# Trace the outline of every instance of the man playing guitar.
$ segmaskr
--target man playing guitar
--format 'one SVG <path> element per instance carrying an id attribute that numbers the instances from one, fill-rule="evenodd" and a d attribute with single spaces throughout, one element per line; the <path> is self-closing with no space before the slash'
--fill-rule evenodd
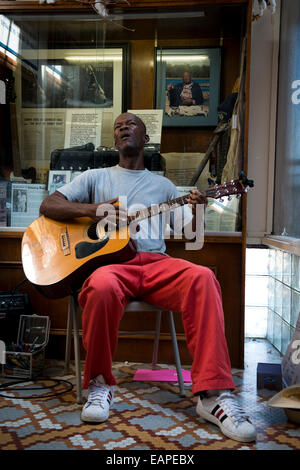
<path id="1" fill-rule="evenodd" d="M 224 317 L 219 283 L 210 269 L 181 259 L 176 259 L 165 254 L 165 243 L 163 238 L 162 215 L 158 214 L 152 219 L 141 222 L 136 235 L 136 255 L 131 259 L 120 264 L 111 264 L 97 268 L 85 281 L 79 294 L 78 301 L 82 308 L 83 344 L 86 350 L 83 388 L 89 390 L 88 398 L 82 410 L 81 419 L 87 422 L 102 422 L 108 419 L 110 406 L 112 405 L 116 380 L 112 373 L 112 363 L 117 344 L 119 323 L 124 311 L 124 307 L 131 298 L 141 297 L 145 301 L 167 310 L 181 312 L 188 347 L 193 359 L 191 372 L 193 393 L 198 399 L 196 410 L 199 416 L 217 425 L 225 435 L 235 440 L 249 442 L 256 439 L 255 428 L 238 404 L 232 391 L 235 387 L 232 377 L 229 356 L 224 331 Z M 119 164 L 114 167 L 89 170 L 83 173 L 44 200 L 41 206 L 41 213 L 50 218 L 60 220 L 82 217 L 89 217 L 96 221 L 105 219 L 105 223 L 119 226 L 127 222 L 127 213 L 124 207 L 114 204 L 122 198 L 126 199 L 128 207 L 156 204 L 178 197 L 177 189 L 170 180 L 162 176 L 154 174 L 144 168 L 143 149 L 149 138 L 144 124 L 135 114 L 125 113 L 115 119 L 114 128 L 115 147 L 119 152 Z M 170 222 L 175 224 L 176 217 L 184 217 L 184 224 L 191 224 L 195 232 L 197 205 L 208 203 L 205 194 L 197 190 L 190 190 L 189 205 L 175 210 Z M 149 228 L 154 229 L 155 237 L 149 235 Z M 105 202 L 105 214 L 101 209 Z"/>

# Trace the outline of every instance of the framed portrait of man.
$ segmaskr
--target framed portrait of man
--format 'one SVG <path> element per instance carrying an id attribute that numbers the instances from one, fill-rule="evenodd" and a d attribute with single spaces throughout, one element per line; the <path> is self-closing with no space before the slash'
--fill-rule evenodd
<path id="1" fill-rule="evenodd" d="M 157 109 L 163 109 L 163 126 L 216 126 L 218 118 L 217 111 L 219 102 L 220 84 L 221 52 L 221 48 L 204 48 L 186 47 L 184 48 L 156 48 L 155 54 L 156 60 L 156 86 L 155 103 Z"/>

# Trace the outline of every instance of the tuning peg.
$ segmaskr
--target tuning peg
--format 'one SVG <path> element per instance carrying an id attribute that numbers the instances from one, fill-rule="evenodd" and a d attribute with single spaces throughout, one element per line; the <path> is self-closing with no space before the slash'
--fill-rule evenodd
<path id="1" fill-rule="evenodd" d="M 236 197 L 238 199 L 242 198 L 241 197 L 241 194 L 237 194 Z"/>
<path id="2" fill-rule="evenodd" d="M 222 199 L 221 197 L 219 200 L 220 203 L 223 203 L 224 201 L 223 197 Z"/>
<path id="3" fill-rule="evenodd" d="M 232 197 L 230 196 L 228 196 L 228 201 L 231 201 Z"/>

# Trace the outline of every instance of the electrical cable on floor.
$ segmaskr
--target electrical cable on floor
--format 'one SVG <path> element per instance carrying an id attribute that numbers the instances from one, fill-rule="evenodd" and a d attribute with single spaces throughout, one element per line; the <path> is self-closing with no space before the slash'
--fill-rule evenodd
<path id="1" fill-rule="evenodd" d="M 69 385 L 67 389 L 62 391 L 46 395 L 34 395 L 30 396 L 12 397 L 15 399 L 37 399 L 52 398 L 67 393 L 73 389 L 73 385 L 71 382 L 61 379 L 57 379 L 46 377 L 41 377 L 34 380 L 27 380 L 15 381 L 3 384 L 0 384 L 0 391 L 8 389 L 7 391 L 20 391 L 37 390 L 50 389 L 62 383 Z M 23 383 L 29 382 L 35 382 L 39 380 L 56 382 L 54 384 L 49 386 L 35 387 L 30 387 L 26 388 L 20 387 L 9 388 L 9 387 Z M 0 397 L 8 398 L 12 398 L 11 396 L 0 393 Z"/>
<path id="2" fill-rule="evenodd" d="M 71 382 L 61 379 L 56 379 L 48 377 L 38 377 L 34 380 L 21 380 L 9 382 L 10 383 L 0 384 L 0 391 L 21 391 L 36 390 L 51 389 L 63 383 L 69 387 L 67 389 L 62 391 L 50 394 L 42 395 L 23 396 L 19 397 L 12 397 L 15 399 L 36 399 L 53 398 L 66 393 L 73 389 L 73 385 Z M 15 385 L 34 382 L 40 381 L 39 380 L 56 382 L 53 385 L 37 387 L 12 387 Z M 12 299 L 18 288 L 24 283 L 28 281 L 26 277 L 18 283 L 16 287 L 12 290 L 11 295 Z M 12 398 L 11 396 L 0 393 L 0 397 L 8 398 Z"/>

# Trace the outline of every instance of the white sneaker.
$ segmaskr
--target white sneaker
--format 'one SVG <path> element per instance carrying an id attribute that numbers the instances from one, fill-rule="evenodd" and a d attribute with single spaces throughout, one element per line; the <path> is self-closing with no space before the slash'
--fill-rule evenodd
<path id="1" fill-rule="evenodd" d="M 107 420 L 109 416 L 109 409 L 113 402 L 114 394 L 114 387 L 106 384 L 102 375 L 99 375 L 91 381 L 89 388 L 88 400 L 83 407 L 81 414 L 82 421 L 91 422 L 103 422 Z"/>
<path id="2" fill-rule="evenodd" d="M 244 442 L 250 442 L 256 440 L 256 431 L 249 418 L 241 408 L 237 402 L 236 397 L 230 392 L 226 391 L 217 396 L 205 397 L 201 399 L 199 396 L 196 410 L 197 414 L 203 418 L 217 425 L 223 433 L 226 436 L 234 440 Z"/>

